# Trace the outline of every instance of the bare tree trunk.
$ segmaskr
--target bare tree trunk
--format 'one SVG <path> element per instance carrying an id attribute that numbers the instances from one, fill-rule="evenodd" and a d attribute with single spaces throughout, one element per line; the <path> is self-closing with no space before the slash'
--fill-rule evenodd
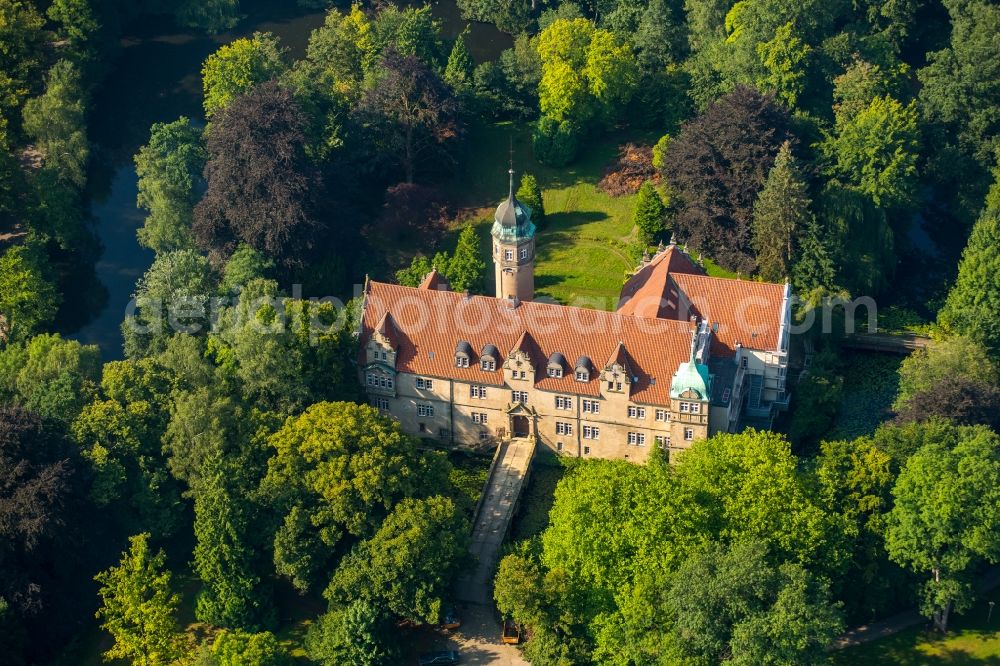
<path id="1" fill-rule="evenodd" d="M 947 626 L 951 605 L 952 605 L 950 601 L 943 606 L 936 609 L 933 615 L 933 622 L 935 627 L 940 633 L 945 634 L 947 631 Z M 933 569 L 935 583 L 940 583 L 940 569 Z"/>

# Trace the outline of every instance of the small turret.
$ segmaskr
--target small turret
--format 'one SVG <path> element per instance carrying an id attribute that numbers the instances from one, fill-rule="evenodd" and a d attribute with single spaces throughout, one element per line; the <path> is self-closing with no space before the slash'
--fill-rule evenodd
<path id="1" fill-rule="evenodd" d="M 514 172 L 512 164 L 509 173 L 509 197 L 497 207 L 491 233 L 493 240 L 493 258 L 495 266 L 496 297 L 517 302 L 532 300 L 534 295 L 533 276 L 535 253 L 535 225 L 531 222 L 531 209 L 518 201 L 514 192 Z"/>

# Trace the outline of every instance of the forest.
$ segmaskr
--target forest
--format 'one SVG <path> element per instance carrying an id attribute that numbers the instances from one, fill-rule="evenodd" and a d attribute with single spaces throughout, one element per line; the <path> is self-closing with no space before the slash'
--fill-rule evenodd
<path id="1" fill-rule="evenodd" d="M 357 287 L 367 276 L 413 286 L 434 266 L 455 289 L 490 294 L 484 222 L 505 191 L 509 154 L 517 146 L 519 198 L 530 206 L 541 233 L 571 248 L 539 269 L 567 293 L 615 297 L 625 275 L 583 258 L 587 243 L 634 263 L 656 244 L 676 237 L 715 274 L 793 284 L 797 316 L 865 295 L 879 302 L 879 330 L 924 335 L 931 343 L 890 368 L 844 352 L 842 334 L 808 331 L 795 341 L 811 358 L 795 384 L 791 411 L 774 432 L 748 430 L 699 441 L 677 461 L 544 461 L 559 479 L 549 500 L 524 509 L 537 523 L 509 540 L 495 580 L 496 611 L 525 629 L 524 657 L 534 665 L 859 664 L 830 650 L 844 631 L 915 607 L 942 636 L 985 598 L 977 583 L 1000 559 L 1000 6 L 989 0 L 456 0 L 461 24 L 494 27 L 505 48 L 486 58 L 468 28 L 447 32 L 430 5 L 298 0 L 300 10 L 325 13 L 300 54 L 266 30 L 222 41 L 200 65 L 201 110 L 152 123 L 133 159 L 141 222 L 134 243 L 154 256 L 132 288 L 134 305 L 121 314 L 121 349 L 82 343 L 77 332 L 107 304 L 96 273 L 104 250 L 92 211 L 101 157 L 90 134 L 103 119 L 93 103 L 135 32 L 154 22 L 189 35 L 226 35 L 257 8 L 233 0 L 0 0 L 0 647 L 5 663 L 24 664 L 379 665 L 409 663 L 420 628 L 443 621 L 456 578 L 470 565 L 469 529 L 489 461 L 428 445 L 366 403 L 356 372 Z M 627 231 L 581 233 L 569 197 L 582 192 Z M 875 382 L 890 386 L 884 407 L 850 397 Z M 845 404 L 863 425 L 844 435 Z M 597 276 L 568 274 L 590 263 Z"/>

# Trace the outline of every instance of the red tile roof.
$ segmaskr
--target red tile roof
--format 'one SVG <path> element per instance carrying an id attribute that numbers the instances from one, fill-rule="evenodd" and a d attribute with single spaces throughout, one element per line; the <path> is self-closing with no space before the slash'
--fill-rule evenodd
<path id="1" fill-rule="evenodd" d="M 439 273 L 435 268 L 432 269 L 423 279 L 419 286 L 420 289 L 445 290 L 451 288 L 446 278 Z"/>
<path id="2" fill-rule="evenodd" d="M 683 252 L 672 245 L 639 271 L 623 286 L 617 314 L 688 321 L 692 315 L 718 325 L 712 343 L 712 354 L 718 356 L 734 356 L 736 342 L 753 349 L 777 349 L 785 285 L 743 280 L 709 277 Z"/>
<path id="3" fill-rule="evenodd" d="M 506 300 L 370 282 L 366 291 L 361 333 L 360 363 L 365 364 L 364 345 L 387 312 L 391 311 L 397 340 L 397 371 L 491 385 L 503 385 L 502 358 L 495 372 L 483 371 L 475 357 L 468 368 L 455 367 L 455 349 L 460 341 L 468 342 L 476 354 L 487 344 L 494 344 L 504 357 L 519 346 L 526 348 L 536 361 L 536 388 L 546 391 L 599 396 L 599 366 L 587 382 L 577 382 L 572 371 L 559 378 L 546 376 L 544 366 L 547 357 L 557 350 L 570 360 L 585 356 L 592 359 L 624 358 L 637 380 L 632 386 L 631 400 L 641 403 L 668 405 L 671 379 L 679 364 L 689 358 L 691 325 L 687 322 L 624 315 L 602 311 L 527 301 L 512 309 Z"/>

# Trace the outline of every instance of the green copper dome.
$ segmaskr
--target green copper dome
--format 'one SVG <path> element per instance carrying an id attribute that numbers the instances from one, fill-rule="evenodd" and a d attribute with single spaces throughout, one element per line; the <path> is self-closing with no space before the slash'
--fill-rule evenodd
<path id="1" fill-rule="evenodd" d="M 697 393 L 700 399 L 708 399 L 710 388 L 710 374 L 707 366 L 692 360 L 688 362 L 681 363 L 673 377 L 670 392 L 672 398 L 679 398 L 684 392 L 691 390 Z"/>
<path id="2" fill-rule="evenodd" d="M 510 170 L 510 189 L 508 198 L 498 206 L 495 215 L 495 219 L 491 232 L 495 239 L 506 242 L 516 242 L 532 238 L 535 233 L 536 228 L 531 219 L 531 209 L 516 199 L 513 188 L 513 170 Z"/>

